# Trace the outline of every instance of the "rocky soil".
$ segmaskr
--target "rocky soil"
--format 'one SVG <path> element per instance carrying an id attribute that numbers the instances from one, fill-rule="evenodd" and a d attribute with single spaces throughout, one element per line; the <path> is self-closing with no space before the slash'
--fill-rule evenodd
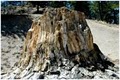
<path id="1" fill-rule="evenodd" d="M 2 74 L 7 73 L 11 68 L 12 67 L 13 67 L 15 63 L 19 61 L 20 56 L 23 46 L 23 40 L 16 35 L 16 37 L 14 38 L 11 36 L 1 36 L 1 54 L 2 52 L 1 57 L 1 68 Z"/>
<path id="2" fill-rule="evenodd" d="M 10 70 L 17 61 L 18 63 L 21 53 L 21 52 L 23 48 L 23 44 L 27 30 L 30 28 L 31 24 L 32 21 L 26 16 L 18 16 L 6 15 L 2 15 L 1 18 L 2 19 L 1 24 L 1 68 L 2 74 L 4 74 Z"/>
<path id="3" fill-rule="evenodd" d="M 105 69 L 105 71 L 104 72 L 99 70 L 94 70 L 89 71 L 88 68 L 84 68 L 74 64 L 74 63 L 67 61 L 69 60 L 63 59 L 63 66 L 61 66 L 57 68 L 54 65 L 53 68 L 49 70 L 49 72 L 44 73 L 40 72 L 36 72 L 31 73 L 30 75 L 25 78 L 29 78 L 31 75 L 33 79 L 36 78 L 40 78 L 49 79 L 53 78 L 64 79 L 83 79 L 119 79 L 119 68 L 117 67 L 119 59 L 118 54 L 119 53 L 118 46 L 119 41 L 118 40 L 118 28 L 115 28 L 115 29 L 103 24 L 97 23 L 95 21 L 91 20 L 87 20 L 88 24 L 90 27 L 93 34 L 94 40 L 98 45 L 103 53 L 110 58 L 114 62 L 114 60 L 118 60 L 115 63 L 116 64 L 114 68 L 109 66 L 109 69 Z M 22 47 L 23 49 L 24 36 L 20 37 L 18 35 L 14 34 L 14 37 L 9 35 L 2 35 L 1 38 L 1 73 L 2 75 L 8 72 L 10 72 L 11 68 L 12 67 L 13 67 L 16 62 L 19 61 L 21 53 Z M 105 36 L 108 35 L 108 37 Z M 34 73 L 34 77 L 33 74 L 33 73 Z"/>

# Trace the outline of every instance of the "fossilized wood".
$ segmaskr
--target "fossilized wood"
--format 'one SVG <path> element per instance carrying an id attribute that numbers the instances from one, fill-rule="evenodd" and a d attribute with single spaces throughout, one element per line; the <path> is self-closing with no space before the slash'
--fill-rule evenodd
<path id="1" fill-rule="evenodd" d="M 62 8 L 54 9 L 46 9 L 46 10 L 42 17 L 41 16 L 38 22 L 33 22 L 32 26 L 31 27 L 28 31 L 26 38 L 23 54 L 23 57 L 25 57 L 24 64 L 28 65 L 29 59 L 28 55 L 33 54 L 33 55 L 37 55 L 37 58 L 40 54 L 40 62 L 36 63 L 37 67 L 38 66 L 44 63 L 41 62 L 44 62 L 44 59 L 49 59 L 49 55 L 56 50 L 61 51 L 62 51 L 68 58 L 70 54 L 72 54 L 81 53 L 79 52 L 83 50 L 87 52 L 93 50 L 93 38 L 90 29 L 87 24 L 85 20 L 85 16 L 84 13 L 75 11 L 73 10 L 69 10 L 63 7 Z"/>
<path id="2" fill-rule="evenodd" d="M 92 65 L 96 66 L 98 62 L 99 63 L 103 64 L 104 63 L 103 59 L 106 57 L 102 56 L 100 55 L 102 55 L 100 51 L 97 51 L 96 46 L 97 45 L 93 44 L 93 37 L 89 27 L 86 22 L 84 13 L 73 10 L 70 10 L 64 7 L 60 8 L 47 8 L 44 13 L 43 16 L 40 17 L 38 21 L 33 21 L 31 28 L 28 31 L 24 45 L 24 47 L 21 59 L 18 64 L 18 68 L 12 73 L 17 74 L 18 74 L 20 78 L 25 77 L 29 77 L 32 75 L 31 70 L 32 72 L 39 71 L 44 72 L 49 71 L 50 67 L 51 67 L 54 65 L 58 66 L 62 65 L 62 61 L 63 59 L 67 59 L 71 61 L 76 62 L 79 64 L 84 65 Z"/>

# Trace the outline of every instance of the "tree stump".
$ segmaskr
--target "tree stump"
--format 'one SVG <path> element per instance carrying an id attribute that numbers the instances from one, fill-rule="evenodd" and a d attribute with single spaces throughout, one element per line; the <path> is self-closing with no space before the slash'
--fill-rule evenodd
<path id="1" fill-rule="evenodd" d="M 66 64 L 62 63 L 65 61 L 63 60 L 67 60 L 74 63 L 74 65 L 79 64 L 79 66 L 85 67 L 88 68 L 91 66 L 92 66 L 97 69 L 101 69 L 107 68 L 106 59 L 105 60 L 106 57 L 102 54 L 97 45 L 93 43 L 93 37 L 90 29 L 86 22 L 84 13 L 82 12 L 77 11 L 73 10 L 70 10 L 64 7 L 60 7 L 62 8 L 47 8 L 44 12 L 43 16 L 40 17 L 39 20 L 35 21 L 34 20 L 31 27 L 28 31 L 24 45 L 24 47 L 21 58 L 16 67 L 16 68 L 13 69 L 13 71 L 9 77 L 10 78 L 22 78 L 26 77 L 28 78 L 36 72 L 40 72 L 46 73 L 52 71 L 51 68 L 57 67 L 57 68 L 62 66 Z"/>

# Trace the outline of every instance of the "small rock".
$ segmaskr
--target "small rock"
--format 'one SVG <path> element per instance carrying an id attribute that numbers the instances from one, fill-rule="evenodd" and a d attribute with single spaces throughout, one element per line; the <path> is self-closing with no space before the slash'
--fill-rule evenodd
<path id="1" fill-rule="evenodd" d="M 77 65 L 73 67 L 71 71 L 73 74 L 77 74 L 79 71 L 78 65 Z"/>
<path id="2" fill-rule="evenodd" d="M 94 76 L 93 72 L 89 72 L 88 74 L 90 74 L 87 76 L 91 77 L 95 77 Z"/>
<path id="3" fill-rule="evenodd" d="M 72 71 L 70 70 L 74 67 L 74 63 L 73 62 L 69 62 L 69 64 L 64 68 L 67 70 Z"/>
<path id="4" fill-rule="evenodd" d="M 110 76 L 107 74 L 99 70 L 97 70 L 96 73 L 97 74 L 93 76 L 98 76 L 102 79 L 110 79 Z"/>
<path id="5" fill-rule="evenodd" d="M 68 66 L 66 64 L 68 60 L 67 59 L 63 59 L 63 65 Z"/>
<path id="6" fill-rule="evenodd" d="M 113 73 L 113 71 L 107 69 L 105 70 L 108 75 L 112 75 Z"/>
<path id="7" fill-rule="evenodd" d="M 94 79 L 100 79 L 100 76 L 96 75 L 95 77 L 94 75 Z"/>
<path id="8" fill-rule="evenodd" d="M 58 75 L 47 75 L 46 74 L 45 79 L 57 79 L 58 77 Z"/>
<path id="9" fill-rule="evenodd" d="M 89 75 L 89 71 L 87 69 L 83 68 L 79 68 L 80 72 L 85 75 Z M 93 75 L 93 74 L 92 73 L 92 75 Z"/>
<path id="10" fill-rule="evenodd" d="M 119 74 L 111 70 L 106 69 L 106 73 L 110 76 L 115 77 L 118 79 L 119 78 Z"/>
<path id="11" fill-rule="evenodd" d="M 64 70 L 66 69 L 61 69 L 60 71 L 61 73 L 59 77 L 57 78 L 62 79 L 64 78 L 67 79 L 73 77 L 70 75 L 70 71 Z"/>
<path id="12" fill-rule="evenodd" d="M 40 79 L 45 77 L 39 73 L 33 73 L 35 74 L 31 77 L 34 79 Z"/>
<path id="13" fill-rule="evenodd" d="M 97 72 L 95 71 L 91 72 L 94 74 L 92 75 L 96 75 Z"/>
<path id="14" fill-rule="evenodd" d="M 76 77 L 78 79 L 79 79 L 81 78 L 85 75 L 83 74 L 80 72 L 79 72 Z"/>

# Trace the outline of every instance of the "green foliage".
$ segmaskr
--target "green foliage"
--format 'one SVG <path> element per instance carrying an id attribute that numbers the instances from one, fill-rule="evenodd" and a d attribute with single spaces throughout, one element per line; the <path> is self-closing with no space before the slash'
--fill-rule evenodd
<path id="1" fill-rule="evenodd" d="M 9 12 L 7 13 L 12 13 L 14 12 L 9 10 L 14 10 L 17 8 L 13 5 L 17 4 L 16 5 L 19 3 L 19 7 L 21 4 L 21 7 L 23 7 L 27 5 L 27 6 L 33 8 L 31 7 L 36 7 L 38 12 L 39 12 L 39 8 L 41 7 L 45 8 L 46 7 L 53 7 L 57 8 L 58 7 L 62 7 L 64 6 L 70 9 L 73 9 L 84 12 L 87 18 L 101 20 L 110 22 L 108 21 L 113 21 L 111 22 L 116 23 L 115 18 L 119 19 L 116 17 L 118 17 L 118 13 L 119 13 L 117 9 L 116 11 L 115 8 L 119 9 L 117 8 L 119 8 L 119 1 L 31 1 L 27 2 L 23 1 L 19 2 L 20 1 L 6 1 L 4 4 L 3 1 L 1 5 L 2 7 L 2 12 L 4 13 Z M 114 21 L 110 20 L 110 18 L 115 20 Z M 27 3 L 28 4 L 23 4 L 23 3 Z M 114 16 L 111 16 L 112 15 Z"/>
<path id="2" fill-rule="evenodd" d="M 106 19 L 107 19 L 111 17 L 112 13 L 114 11 L 115 8 L 119 8 L 119 2 L 118 1 L 92 1 L 90 2 L 89 9 L 90 9 L 90 15 L 91 15 L 91 18 L 98 19 L 98 20 L 105 20 L 106 21 Z M 115 15 L 117 15 L 117 13 L 115 14 L 114 12 L 113 15 L 115 16 Z M 115 18 L 115 17 L 114 18 Z"/>
<path id="3" fill-rule="evenodd" d="M 96 2 L 90 2 L 89 9 L 90 9 L 90 13 L 91 17 L 96 18 L 96 17 L 99 13 L 98 6 L 98 2 L 94 1 Z"/>

